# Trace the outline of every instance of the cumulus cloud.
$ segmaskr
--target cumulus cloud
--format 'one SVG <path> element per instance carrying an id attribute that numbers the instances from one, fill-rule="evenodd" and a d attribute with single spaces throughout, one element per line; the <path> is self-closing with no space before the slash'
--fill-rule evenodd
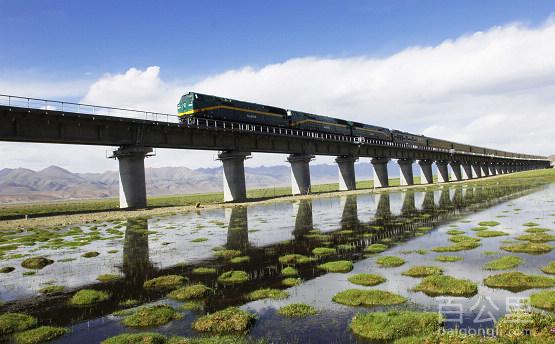
<path id="1" fill-rule="evenodd" d="M 530 27 L 517 23 L 501 26 L 451 39 L 434 46 L 422 46 L 410 47 L 384 58 L 370 58 L 362 56 L 346 58 L 301 57 L 258 68 L 248 66 L 209 76 L 194 83 L 161 80 L 159 67 L 153 66 L 143 70 L 132 68 L 122 74 L 106 74 L 92 84 L 83 98 L 83 102 L 171 113 L 175 113 L 176 103 L 180 95 L 190 90 L 344 118 L 452 140 L 501 149 L 538 154 L 553 154 L 555 149 L 551 143 L 552 129 L 555 124 L 555 101 L 553 97 L 555 87 L 555 22 L 551 19 L 539 27 Z M 148 163 L 155 165 L 185 165 L 190 167 L 215 166 L 214 153 L 159 150 L 159 155 Z M 252 165 L 283 163 L 284 156 L 258 155 L 248 163 Z"/>

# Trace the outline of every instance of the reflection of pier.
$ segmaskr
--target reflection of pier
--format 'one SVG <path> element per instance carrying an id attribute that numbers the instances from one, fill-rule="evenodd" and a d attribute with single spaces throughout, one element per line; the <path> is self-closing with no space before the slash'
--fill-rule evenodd
<path id="1" fill-rule="evenodd" d="M 292 234 L 296 240 L 302 239 L 304 235 L 308 234 L 313 228 L 312 200 L 303 199 L 298 202 L 293 203 L 293 210 L 296 215 L 295 222 L 295 226 Z"/>
<path id="2" fill-rule="evenodd" d="M 134 219 L 127 221 L 124 240 L 123 257 L 123 263 L 121 269 L 125 278 L 126 283 L 133 285 L 141 285 L 149 274 L 153 269 L 152 265 L 149 260 L 148 227 L 148 219 Z"/>
<path id="3" fill-rule="evenodd" d="M 228 219 L 228 224 L 227 241 L 226 248 L 231 249 L 245 251 L 249 245 L 248 236 L 248 224 L 247 207 L 235 207 L 231 208 L 226 208 L 225 211 L 226 218 Z"/>

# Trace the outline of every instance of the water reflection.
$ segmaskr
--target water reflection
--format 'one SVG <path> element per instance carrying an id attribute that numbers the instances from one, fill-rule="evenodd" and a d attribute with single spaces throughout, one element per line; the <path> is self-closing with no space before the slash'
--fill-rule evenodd
<path id="1" fill-rule="evenodd" d="M 227 239 L 226 248 L 235 250 L 244 251 L 249 247 L 248 224 L 247 207 L 234 207 L 232 208 L 226 208 L 225 213 L 228 224 Z"/>
<path id="2" fill-rule="evenodd" d="M 293 233 L 293 235 L 296 240 L 300 240 L 306 235 L 313 229 L 313 221 L 312 200 L 303 199 L 298 202 L 293 203 L 293 211 L 295 215 L 295 223 Z"/>
<path id="3" fill-rule="evenodd" d="M 145 279 L 151 274 L 153 267 L 149 259 L 148 225 L 148 219 L 135 219 L 126 221 L 126 227 L 124 239 L 123 254 L 123 262 L 121 269 L 126 283 L 130 286 L 141 286 Z"/>

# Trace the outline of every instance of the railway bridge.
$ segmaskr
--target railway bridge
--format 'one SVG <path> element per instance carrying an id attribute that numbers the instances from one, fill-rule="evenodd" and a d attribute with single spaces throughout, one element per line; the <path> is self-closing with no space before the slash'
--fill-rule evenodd
<path id="1" fill-rule="evenodd" d="M 4 95 L 0 95 L 0 141 L 118 146 L 111 156 L 119 161 L 120 193 L 120 208 L 143 208 L 147 206 L 144 164 L 144 159 L 152 154 L 154 148 L 209 150 L 219 151 L 218 158 L 223 164 L 224 201 L 246 201 L 244 161 L 253 152 L 288 154 L 287 160 L 291 165 L 292 194 L 308 194 L 311 188 L 310 173 L 310 161 L 317 155 L 336 156 L 340 190 L 352 190 L 356 189 L 355 162 L 360 158 L 369 158 L 373 167 L 374 177 L 374 187 L 389 187 L 387 163 L 393 159 L 397 161 L 400 171 L 400 185 L 414 185 L 413 164 L 418 163 L 421 173 L 420 183 L 425 184 L 434 183 L 432 164 L 437 166 L 437 184 L 550 167 L 550 161 L 541 156 L 493 151 L 493 154 L 481 154 L 419 145 L 372 140 L 361 140 L 355 137 L 310 131 L 196 118 L 187 124 L 181 123 L 176 115 Z M 449 174 L 449 165 L 453 173 Z"/>

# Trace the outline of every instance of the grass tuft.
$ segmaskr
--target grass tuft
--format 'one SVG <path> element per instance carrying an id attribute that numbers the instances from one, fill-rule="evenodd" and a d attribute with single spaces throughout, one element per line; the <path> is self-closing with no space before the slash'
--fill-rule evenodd
<path id="1" fill-rule="evenodd" d="M 300 254 L 287 254 L 289 255 L 280 256 L 278 259 L 281 264 L 288 265 L 304 264 L 307 263 L 314 261 L 314 259 Z"/>
<path id="2" fill-rule="evenodd" d="M 117 280 L 121 278 L 121 276 L 120 275 L 110 274 L 101 274 L 103 275 L 99 275 L 96 279 L 101 282 L 108 282 Z"/>
<path id="3" fill-rule="evenodd" d="M 344 273 L 351 271 L 353 268 L 353 264 L 351 261 L 341 260 L 339 261 L 334 261 L 328 262 L 324 264 L 318 265 L 318 268 L 327 271 L 327 272 Z"/>
<path id="4" fill-rule="evenodd" d="M 485 230 L 483 231 L 477 232 L 476 235 L 481 238 L 487 238 L 492 237 L 505 236 L 509 234 L 503 231 L 491 230 Z"/>
<path id="5" fill-rule="evenodd" d="M 243 283 L 249 280 L 249 276 L 246 272 L 238 270 L 234 270 L 226 272 L 225 272 L 220 275 L 217 280 L 219 283 L 226 284 L 238 284 Z"/>
<path id="6" fill-rule="evenodd" d="M 478 289 L 476 283 L 465 279 L 458 279 L 451 276 L 443 275 L 433 275 L 424 278 L 414 289 L 416 291 L 421 291 L 427 295 L 432 297 L 439 296 L 456 296 L 467 297 L 475 295 Z"/>
<path id="7" fill-rule="evenodd" d="M 392 305 L 406 303 L 406 298 L 400 295 L 385 291 L 372 289 L 368 290 L 354 289 L 348 289 L 338 293 L 332 298 L 334 302 L 350 306 L 363 306 L 370 307 Z"/>
<path id="8" fill-rule="evenodd" d="M 28 269 L 41 269 L 49 265 L 54 263 L 54 261 L 44 257 L 31 257 L 33 258 L 28 258 L 22 261 L 21 266 Z"/>
<path id="9" fill-rule="evenodd" d="M 335 255 L 337 252 L 335 248 L 321 247 L 317 247 L 312 250 L 312 252 L 315 256 L 319 257 L 323 257 L 331 255 Z"/>
<path id="10" fill-rule="evenodd" d="M 500 258 L 492 260 L 484 265 L 484 269 L 487 270 L 505 270 L 514 268 L 524 262 L 524 261 L 521 257 L 515 256 L 505 256 Z"/>
<path id="11" fill-rule="evenodd" d="M 348 281 L 354 284 L 366 286 L 374 286 L 382 283 L 386 281 L 386 279 L 381 276 L 375 274 L 359 273 L 361 274 L 356 274 L 348 278 Z"/>
<path id="12" fill-rule="evenodd" d="M 539 255 L 548 253 L 552 251 L 552 246 L 548 244 L 542 243 L 537 243 L 527 242 L 525 243 L 520 243 L 504 245 L 500 247 L 501 249 L 509 252 L 524 253 L 535 255 Z"/>
<path id="13" fill-rule="evenodd" d="M 555 279 L 549 277 L 538 275 L 528 275 L 521 272 L 508 272 L 489 276 L 484 279 L 484 284 L 489 287 L 494 288 L 498 288 L 508 290 L 514 292 L 518 292 L 534 288 L 549 288 L 555 286 Z"/>
<path id="14" fill-rule="evenodd" d="M 161 334 L 155 333 L 145 332 L 143 333 L 123 333 L 119 335 L 109 338 L 101 342 L 101 344 L 163 344 L 167 344 L 167 338 Z"/>
<path id="15" fill-rule="evenodd" d="M 443 269 L 439 267 L 433 266 L 412 266 L 412 267 L 402 273 L 402 275 L 413 277 L 424 277 L 432 275 L 438 275 L 443 273 Z"/>
<path id="16" fill-rule="evenodd" d="M 229 308 L 206 315 L 199 318 L 192 324 L 192 328 L 197 331 L 204 332 L 223 333 L 242 332 L 246 332 L 255 320 L 255 316 L 247 312 L 235 307 L 229 307 Z"/>
<path id="17" fill-rule="evenodd" d="M 147 289 L 174 289 L 184 285 L 188 279 L 182 276 L 176 275 L 165 275 L 148 280 L 143 283 L 143 287 Z"/>
<path id="18" fill-rule="evenodd" d="M 217 274 L 217 270 L 215 268 L 209 267 L 197 267 L 192 270 L 192 274 L 199 275 Z"/>
<path id="19" fill-rule="evenodd" d="M 368 246 L 363 250 L 365 251 L 363 252 L 372 254 L 375 253 L 380 253 L 388 249 L 388 246 L 383 244 L 375 243 L 377 244 L 372 244 Z"/>
<path id="20" fill-rule="evenodd" d="M 42 326 L 37 328 L 17 333 L 13 336 L 14 343 L 19 344 L 37 344 L 47 342 L 64 335 L 71 331 L 67 328 L 47 326 Z"/>
<path id="21" fill-rule="evenodd" d="M 397 267 L 402 265 L 406 262 L 404 259 L 394 256 L 381 256 L 383 257 L 379 257 L 376 261 L 376 263 L 383 267 Z"/>
<path id="22" fill-rule="evenodd" d="M 82 289 L 73 295 L 69 302 L 73 305 L 89 305 L 98 303 L 106 301 L 110 299 L 110 294 L 104 291 L 95 290 L 91 289 Z"/>
<path id="23" fill-rule="evenodd" d="M 49 285 L 51 286 L 47 286 L 40 289 L 39 292 L 45 295 L 50 295 L 62 293 L 65 289 L 65 287 L 63 286 L 53 285 Z"/>
<path id="24" fill-rule="evenodd" d="M 437 331 L 441 328 L 443 320 L 440 314 L 433 312 L 420 312 L 405 311 L 401 312 L 380 312 L 360 313 L 354 316 L 349 325 L 350 328 L 355 334 L 368 340 L 383 342 L 389 342 L 398 338 L 419 335 L 417 336 L 426 335 Z"/>
<path id="25" fill-rule="evenodd" d="M 141 307 L 132 314 L 126 317 L 122 320 L 122 324 L 128 327 L 138 327 L 142 328 L 147 327 L 151 327 L 164 325 L 174 320 L 182 318 L 182 315 L 177 312 L 171 307 L 167 305 L 155 305 L 153 306 Z"/>
<path id="26" fill-rule="evenodd" d="M 285 277 L 293 277 L 298 275 L 298 271 L 296 268 L 288 266 L 288 267 L 283 268 L 281 271 L 281 275 Z"/>
<path id="27" fill-rule="evenodd" d="M 482 221 L 478 223 L 479 226 L 486 227 L 491 227 L 498 226 L 500 223 L 496 221 Z"/>
<path id="28" fill-rule="evenodd" d="M 306 304 L 299 303 L 295 304 L 290 304 L 282 307 L 276 312 L 280 315 L 288 317 L 294 317 L 296 318 L 301 317 L 305 317 L 317 314 L 317 310 L 313 307 Z"/>
<path id="29" fill-rule="evenodd" d="M 284 299 L 288 297 L 290 295 L 286 292 L 278 289 L 267 288 L 263 288 L 265 289 L 259 289 L 252 292 L 246 295 L 246 299 L 252 301 L 269 298 L 272 299 Z"/>
<path id="30" fill-rule="evenodd" d="M 441 262 L 453 262 L 462 261 L 463 259 L 463 257 L 457 256 L 450 256 L 444 255 L 440 255 L 436 257 L 435 260 Z"/>
<path id="31" fill-rule="evenodd" d="M 194 284 L 174 290 L 167 295 L 168 298 L 174 299 L 179 301 L 183 301 L 193 299 L 197 299 L 202 298 L 208 295 L 212 290 L 212 289 L 202 284 Z"/>
<path id="32" fill-rule="evenodd" d="M 34 327 L 37 323 L 37 319 L 29 315 L 24 314 L 20 313 L 5 313 L 0 316 L 0 336 L 10 334 L 16 332 L 22 331 Z"/>

